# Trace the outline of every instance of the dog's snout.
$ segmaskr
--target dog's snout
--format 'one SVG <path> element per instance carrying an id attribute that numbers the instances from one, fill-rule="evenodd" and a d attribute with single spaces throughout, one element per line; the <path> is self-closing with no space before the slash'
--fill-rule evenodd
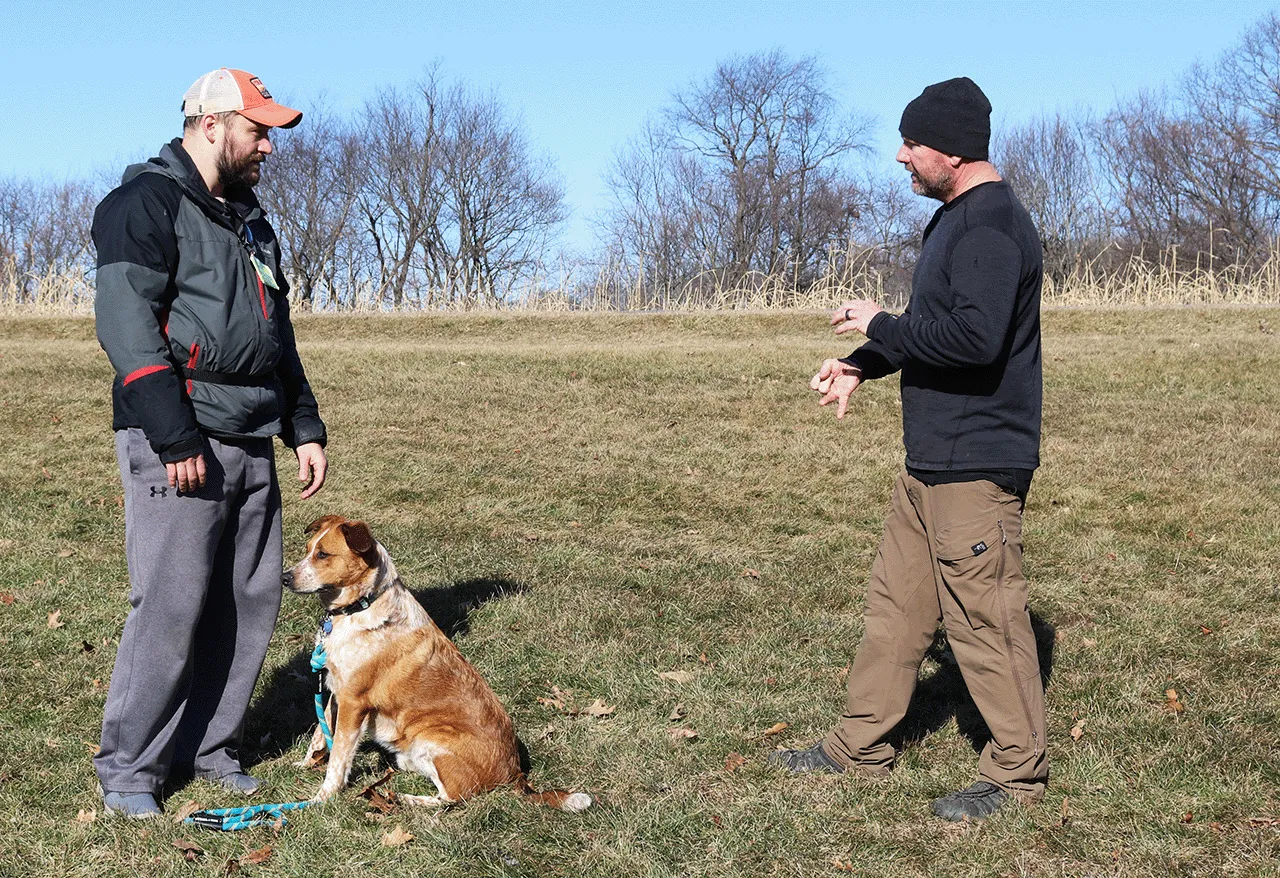
<path id="1" fill-rule="evenodd" d="M 292 589 L 293 585 L 293 573 L 291 569 L 287 569 L 282 572 L 281 579 L 283 587 Z"/>

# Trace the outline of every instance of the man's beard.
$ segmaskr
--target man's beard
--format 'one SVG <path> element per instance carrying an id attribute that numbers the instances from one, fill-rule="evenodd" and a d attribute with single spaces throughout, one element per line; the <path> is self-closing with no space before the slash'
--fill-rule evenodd
<path id="1" fill-rule="evenodd" d="M 936 178 L 928 179 L 917 172 L 912 173 L 913 190 L 922 196 L 945 202 L 951 194 L 954 182 L 954 176 L 944 170 Z"/>
<path id="2" fill-rule="evenodd" d="M 257 157 L 256 153 L 239 160 L 233 159 L 230 154 L 226 144 L 217 157 L 216 168 L 219 180 L 224 188 L 242 187 L 250 188 L 256 185 L 260 178 L 260 161 Z"/>

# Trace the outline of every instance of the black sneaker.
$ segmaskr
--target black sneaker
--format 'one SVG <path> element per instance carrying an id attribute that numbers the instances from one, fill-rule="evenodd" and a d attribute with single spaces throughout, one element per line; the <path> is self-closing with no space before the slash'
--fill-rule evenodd
<path id="1" fill-rule="evenodd" d="M 969 787 L 935 800 L 932 804 L 932 810 L 938 816 L 948 821 L 959 822 L 966 820 L 975 821 L 986 819 L 1005 804 L 1009 798 L 1008 794 L 992 783 L 985 781 L 978 781 Z"/>
<path id="2" fill-rule="evenodd" d="M 782 768 L 792 774 L 811 773 L 827 773 L 838 774 L 846 770 L 824 751 L 821 740 L 807 749 L 781 749 L 769 754 L 765 759 L 769 764 Z"/>

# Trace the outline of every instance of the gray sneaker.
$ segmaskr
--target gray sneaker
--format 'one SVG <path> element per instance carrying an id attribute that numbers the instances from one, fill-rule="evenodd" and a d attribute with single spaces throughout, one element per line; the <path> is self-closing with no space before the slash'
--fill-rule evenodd
<path id="1" fill-rule="evenodd" d="M 104 811 L 108 814 L 114 814 L 137 820 L 146 820 L 159 817 L 162 813 L 160 808 L 153 795 L 147 792 L 129 793 L 111 792 L 103 792 Z"/>
<path id="2" fill-rule="evenodd" d="M 838 774 L 846 770 L 824 751 L 821 740 L 806 749 L 785 749 L 777 750 L 767 756 L 766 761 L 770 764 L 783 769 L 793 774 L 810 773 L 827 773 Z"/>
<path id="3" fill-rule="evenodd" d="M 959 822 L 966 820 L 975 821 L 987 819 L 1008 801 L 1009 795 L 994 784 L 986 781 L 978 781 L 969 787 L 940 798 L 932 802 L 932 810 L 938 816 L 948 821 Z"/>
<path id="4" fill-rule="evenodd" d="M 216 783 L 232 791 L 248 796 L 255 794 L 260 788 L 260 782 L 255 778 L 244 772 L 237 772 L 211 779 Z"/>

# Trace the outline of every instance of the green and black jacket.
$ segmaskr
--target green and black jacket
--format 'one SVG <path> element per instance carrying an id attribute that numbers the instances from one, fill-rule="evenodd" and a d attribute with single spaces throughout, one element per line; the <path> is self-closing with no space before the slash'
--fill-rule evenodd
<path id="1" fill-rule="evenodd" d="M 128 167 L 119 186 L 97 206 L 91 233 L 98 253 L 95 311 L 98 338 L 117 373 L 113 386 L 113 429 L 140 427 L 164 463 L 177 461 L 202 451 L 202 433 L 224 438 L 281 436 L 289 446 L 326 441 L 326 432 L 296 349 L 277 238 L 250 189 L 228 190 L 225 202 L 213 197 L 177 138 L 147 162 Z M 279 289 L 263 283 L 252 257 L 267 267 Z"/>

